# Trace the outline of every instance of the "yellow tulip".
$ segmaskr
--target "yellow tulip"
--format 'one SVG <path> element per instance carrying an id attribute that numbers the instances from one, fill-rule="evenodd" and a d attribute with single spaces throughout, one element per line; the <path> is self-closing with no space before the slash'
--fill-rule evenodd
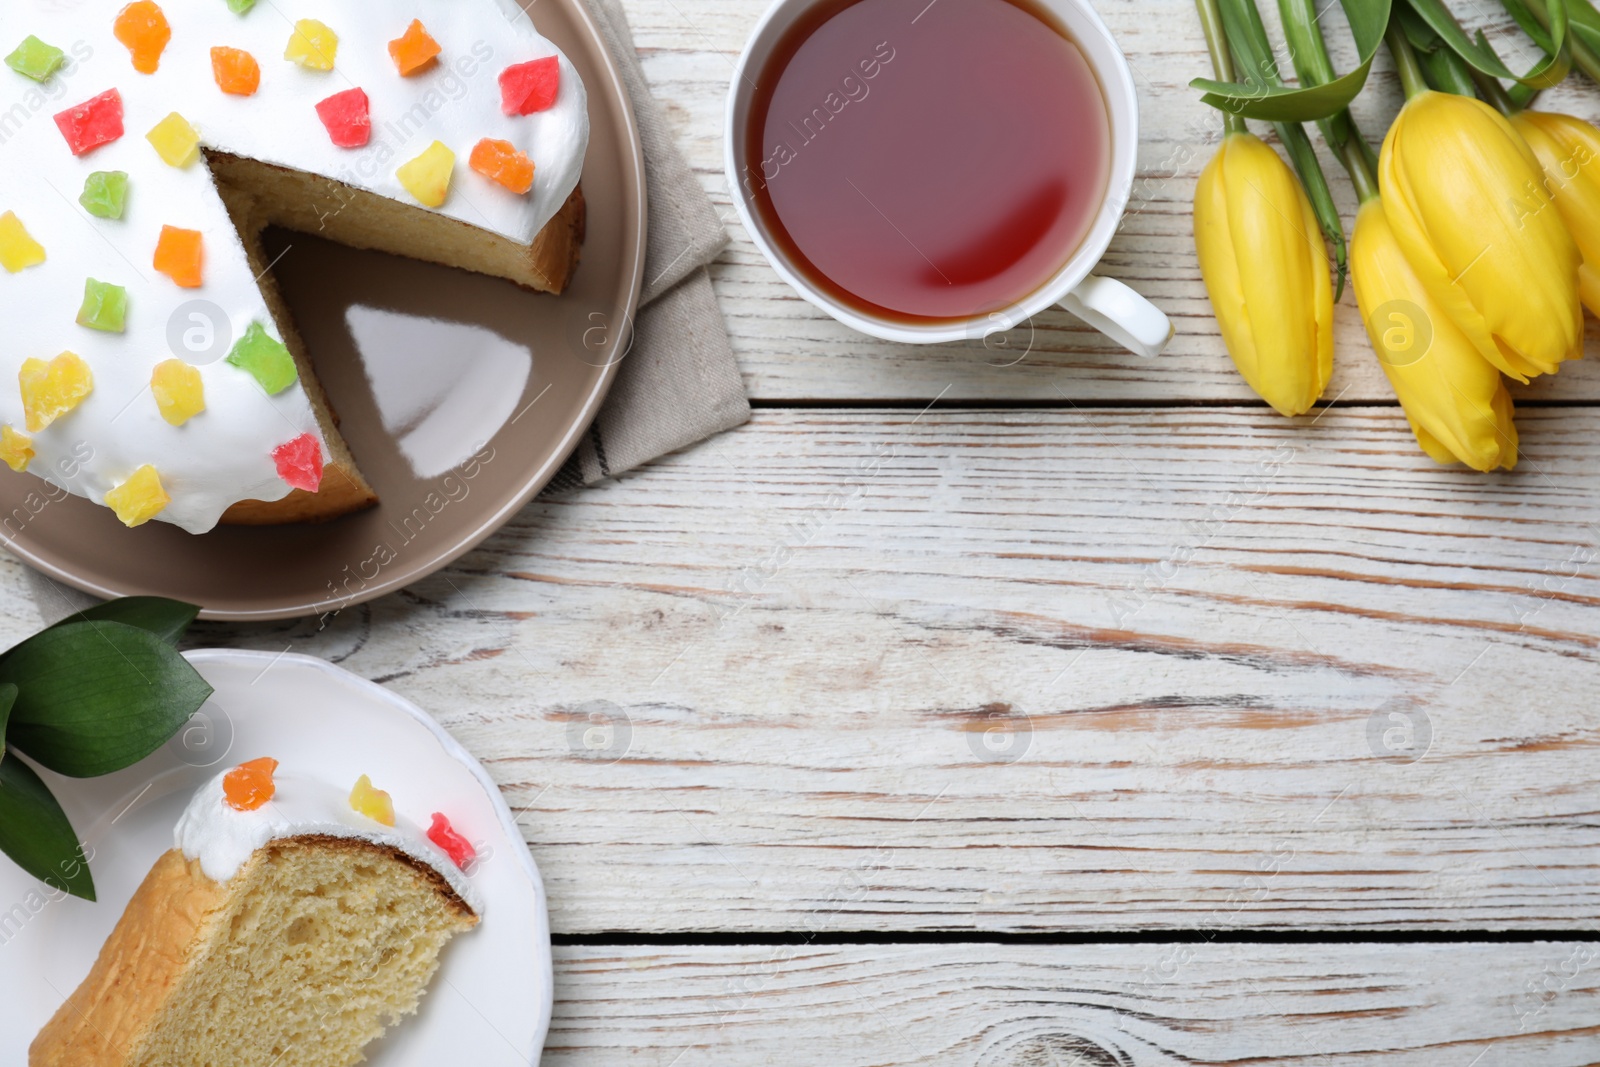
<path id="1" fill-rule="evenodd" d="M 1578 245 L 1583 261 L 1579 274 L 1580 293 L 1583 303 L 1592 312 L 1600 316 L 1600 131 L 1589 123 L 1568 115 L 1525 111 L 1512 117 L 1511 122 L 1533 150 L 1544 172 L 1546 184 L 1571 235 Z"/>
<path id="2" fill-rule="evenodd" d="M 1583 324 L 1578 288 L 1579 252 L 1543 184 L 1543 174 L 1531 148 L 1501 114 L 1476 99 L 1427 90 L 1409 100 L 1386 137 L 1380 158 L 1380 185 L 1388 219 L 1400 247 L 1433 300 L 1487 360 L 1518 381 L 1556 371 L 1562 361 L 1582 357 Z"/>
<path id="3" fill-rule="evenodd" d="M 1352 281 L 1369 337 L 1418 441 L 1426 453 L 1439 463 L 1463 462 L 1480 471 L 1516 466 L 1518 435 L 1513 420 L 1513 403 L 1500 373 L 1481 354 L 1430 293 L 1404 252 L 1381 199 L 1373 198 L 1361 206 L 1350 248 Z"/>
<path id="4" fill-rule="evenodd" d="M 1227 133 L 1219 151 L 1201 174 L 1195 200 L 1194 227 L 1200 268 L 1227 348 L 1244 380 L 1279 413 L 1288 416 L 1309 412 L 1323 392 L 1331 374 L 1333 353 L 1332 290 L 1327 258 L 1315 215 L 1296 176 L 1271 148 L 1250 133 Z"/>

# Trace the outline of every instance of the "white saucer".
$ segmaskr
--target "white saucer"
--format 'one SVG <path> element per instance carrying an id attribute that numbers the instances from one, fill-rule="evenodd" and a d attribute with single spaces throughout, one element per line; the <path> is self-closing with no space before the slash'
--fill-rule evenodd
<path id="1" fill-rule="evenodd" d="M 197 785 L 247 759 L 270 755 L 293 772 L 351 784 L 363 772 L 392 795 L 397 810 L 426 828 L 432 812 L 444 812 L 480 855 L 468 873 L 486 905 L 480 927 L 453 940 L 419 1010 L 367 1050 L 371 1067 L 433 1067 L 445 1063 L 471 1063 L 475 1067 L 525 1066 L 539 1060 L 552 1013 L 552 961 L 546 900 L 542 882 L 511 812 L 483 767 L 425 713 L 389 691 L 317 658 L 210 649 L 186 655 L 216 691 L 188 727 L 163 748 L 134 767 L 103 778 L 79 781 L 41 772 L 88 849 L 98 903 L 65 897 L 43 886 L 0 855 L 0 1063 L 23 1065 L 33 1037 L 86 974 L 130 897 L 159 854 L 172 847 L 172 828 Z"/>

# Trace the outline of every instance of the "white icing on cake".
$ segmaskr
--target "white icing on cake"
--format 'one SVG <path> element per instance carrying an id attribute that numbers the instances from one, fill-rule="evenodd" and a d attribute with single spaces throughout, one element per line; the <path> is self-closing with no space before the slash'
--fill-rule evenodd
<path id="1" fill-rule="evenodd" d="M 155 466 L 172 501 L 158 517 L 197 534 L 212 528 L 229 506 L 244 499 L 279 500 L 290 492 L 271 459 L 272 449 L 306 432 L 320 437 L 313 412 L 300 384 L 269 398 L 249 374 L 222 361 L 226 348 L 206 360 L 168 342 L 174 316 L 192 300 L 220 308 L 236 341 L 254 320 L 278 336 L 243 249 L 202 161 L 180 171 L 164 164 L 144 135 L 171 112 L 181 113 L 199 132 L 204 146 L 328 177 L 415 206 L 394 172 L 437 140 L 458 157 L 449 196 L 440 213 L 527 244 L 560 209 L 578 182 L 589 133 L 586 93 L 577 72 L 563 55 L 560 94 L 551 110 L 516 118 L 503 115 L 498 77 L 508 66 L 558 54 L 513 0 L 323 0 L 297 7 L 263 1 L 241 17 L 223 0 L 160 0 L 173 34 L 155 74 L 139 74 L 112 27 L 125 0 L 5 0 L 0 6 L 0 56 L 32 35 L 67 52 L 68 64 L 42 85 L 0 65 L 0 214 L 12 210 L 49 256 L 46 262 L 0 279 L 0 421 L 28 434 L 16 376 L 24 360 L 76 352 L 94 372 L 94 392 L 75 409 L 32 437 L 36 454 L 28 471 L 95 503 L 144 464 Z M 125 132 L 121 139 L 75 158 L 52 117 L 114 87 L 123 96 Z M 154 365 L 176 356 L 201 367 L 207 410 L 180 428 L 163 421 L 148 385 Z M 507 140 L 529 155 L 538 169 L 532 193 L 520 197 L 469 169 L 470 150 L 483 137 Z M 371 98 L 373 140 L 363 149 L 337 149 L 315 111 L 315 103 L 357 86 Z M 163 225 L 204 232 L 205 285 L 183 290 L 151 266 Z M 127 288 L 129 310 L 124 334 L 100 333 L 75 324 L 88 277 Z M 312 72 L 282 58 L 297 18 L 316 18 L 339 34 L 336 68 Z M 214 83 L 211 47 L 241 47 L 260 62 L 261 87 L 253 97 L 227 96 Z M 416 18 L 444 48 L 433 70 L 401 78 L 386 47 Z M 94 218 L 77 203 L 89 174 L 121 170 L 130 174 L 126 213 L 120 221 Z M 197 323 L 179 314 L 178 334 Z"/>
<path id="2" fill-rule="evenodd" d="M 254 852 L 272 841 L 307 835 L 322 835 L 364 841 L 396 849 L 437 871 L 478 916 L 483 916 L 483 901 L 463 871 L 412 822 L 397 813 L 395 827 L 387 827 L 351 809 L 348 792 L 326 782 L 279 772 L 274 775 L 276 790 L 273 799 L 255 811 L 239 811 L 225 801 L 223 780 L 226 774 L 216 776 L 196 792 L 174 830 L 175 846 L 190 860 L 198 860 L 205 875 L 218 883 L 232 879 Z"/>

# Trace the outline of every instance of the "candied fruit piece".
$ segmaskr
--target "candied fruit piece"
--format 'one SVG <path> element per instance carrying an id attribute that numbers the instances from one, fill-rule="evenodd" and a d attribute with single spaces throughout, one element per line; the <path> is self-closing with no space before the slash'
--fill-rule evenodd
<path id="1" fill-rule="evenodd" d="M 276 789 L 273 775 L 280 764 L 274 759 L 265 757 L 249 761 L 234 768 L 226 773 L 223 780 L 224 799 L 228 806 L 238 811 L 256 811 L 274 798 Z"/>
<path id="2" fill-rule="evenodd" d="M 146 464 L 137 469 L 129 478 L 105 494 L 105 504 L 113 510 L 120 521 L 130 528 L 141 526 L 157 516 L 170 502 L 170 497 L 163 487 L 158 472 L 153 466 Z"/>
<path id="3" fill-rule="evenodd" d="M 431 66 L 442 51 L 441 45 L 427 32 L 421 20 L 413 20 L 403 35 L 389 43 L 388 48 L 401 76 L 407 77 L 420 72 Z"/>
<path id="4" fill-rule="evenodd" d="M 65 53 L 60 49 L 44 42 L 35 36 L 30 35 L 11 53 L 5 59 L 5 63 L 14 71 L 37 82 L 45 82 L 65 64 Z"/>
<path id="5" fill-rule="evenodd" d="M 334 145 L 343 148 L 353 148 L 365 146 L 370 140 L 372 127 L 369 98 L 361 88 L 354 88 L 330 96 L 316 105 L 316 110 Z"/>
<path id="6" fill-rule="evenodd" d="M 434 812 L 432 816 L 432 823 L 427 833 L 428 839 L 447 854 L 457 867 L 463 869 L 476 858 L 475 849 L 468 840 L 454 830 L 448 818 L 441 813 Z"/>
<path id="7" fill-rule="evenodd" d="M 0 458 L 15 472 L 25 472 L 35 455 L 31 438 L 14 430 L 9 424 L 0 428 Z"/>
<path id="8" fill-rule="evenodd" d="M 280 477 L 291 487 L 313 493 L 319 491 L 324 465 L 321 443 L 314 434 L 306 433 L 274 449 L 272 455 Z"/>
<path id="9" fill-rule="evenodd" d="M 474 147 L 469 160 L 471 168 L 481 175 L 502 185 L 516 194 L 525 194 L 532 188 L 535 172 L 535 166 L 526 154 L 516 149 L 512 142 L 485 138 Z"/>
<path id="10" fill-rule="evenodd" d="M 503 71 L 498 78 L 502 93 L 502 109 L 507 116 L 524 116 L 548 109 L 555 103 L 560 88 L 560 69 L 558 57 L 553 56 L 512 66 Z"/>
<path id="11" fill-rule="evenodd" d="M 267 333 L 259 322 L 252 322 L 243 337 L 235 344 L 227 358 L 227 362 L 251 374 L 269 395 L 276 395 L 297 381 L 298 374 L 293 358 L 284 344 Z"/>
<path id="12" fill-rule="evenodd" d="M 89 278 L 86 282 L 84 299 L 77 316 L 77 324 L 103 332 L 124 333 L 128 306 L 127 291 L 123 287 Z"/>
<path id="13" fill-rule="evenodd" d="M 129 179 L 128 173 L 120 171 L 100 171 L 91 173 L 86 180 L 79 202 L 90 214 L 100 218 L 114 220 L 120 219 L 124 213 Z"/>
<path id="14" fill-rule="evenodd" d="M 42 431 L 60 417 L 74 410 L 93 390 L 93 375 L 86 362 L 75 353 L 65 352 L 48 362 L 35 358 L 26 359 L 19 371 L 19 384 L 25 415 L 27 430 L 31 433 Z"/>
<path id="15" fill-rule="evenodd" d="M 120 94 L 117 89 L 111 89 L 79 105 L 54 115 L 54 120 L 74 155 L 81 156 L 100 146 L 117 140 L 123 136 L 124 107 Z"/>
<path id="16" fill-rule="evenodd" d="M 162 9 L 152 0 L 135 0 L 120 11 L 114 23 L 114 35 L 131 53 L 134 68 L 140 73 L 152 74 L 157 71 L 163 53 L 171 39 L 171 29 Z"/>
<path id="17" fill-rule="evenodd" d="M 199 134 L 190 123 L 179 114 L 174 111 L 148 132 L 147 138 L 165 163 L 176 168 L 186 168 L 199 159 Z"/>
<path id="18" fill-rule="evenodd" d="M 441 142 L 435 141 L 423 153 L 397 170 L 397 177 L 406 190 L 422 204 L 434 208 L 442 206 L 447 199 L 455 162 L 455 154 Z"/>
<path id="19" fill-rule="evenodd" d="M 236 14 L 243 15 L 249 13 L 255 5 L 256 0 L 226 0 L 231 11 Z"/>
<path id="20" fill-rule="evenodd" d="M 227 95 L 252 96 L 259 90 L 261 75 L 259 63 L 249 52 L 230 47 L 219 46 L 211 48 L 211 58 L 214 78 L 220 90 Z"/>
<path id="21" fill-rule="evenodd" d="M 198 369 L 181 359 L 169 359 L 157 365 L 152 372 L 151 389 L 163 419 L 172 426 L 182 426 L 190 419 L 204 411 L 206 407 L 202 377 Z"/>
<path id="22" fill-rule="evenodd" d="M 15 273 L 46 261 L 46 250 L 33 238 L 19 218 L 11 211 L 6 211 L 0 218 L 0 265 L 9 273 Z"/>
<path id="23" fill-rule="evenodd" d="M 163 227 L 154 256 L 153 265 L 155 270 L 166 275 L 181 288 L 200 288 L 203 283 L 203 234 L 199 231 L 179 228 L 168 225 Z"/>
<path id="24" fill-rule="evenodd" d="M 339 41 L 338 35 L 324 23 L 314 19 L 303 19 L 297 22 L 283 57 L 311 70 L 330 71 L 334 69 Z"/>
<path id="25" fill-rule="evenodd" d="M 375 788 L 367 775 L 362 775 L 356 782 L 350 794 L 349 801 L 351 808 L 357 812 L 377 822 L 390 827 L 395 826 L 395 817 L 392 799 L 387 792 Z"/>

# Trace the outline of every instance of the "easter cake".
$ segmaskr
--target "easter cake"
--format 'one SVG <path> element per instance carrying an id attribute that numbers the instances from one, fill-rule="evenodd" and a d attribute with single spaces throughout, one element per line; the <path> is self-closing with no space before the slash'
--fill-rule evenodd
<path id="1" fill-rule="evenodd" d="M 320 780 L 278 774 L 276 761 L 259 758 L 220 775 L 198 790 L 176 827 L 174 848 L 160 857 L 131 900 L 88 975 L 30 1046 L 28 1067 L 169 1067 L 210 1064 L 232 1067 L 339 1067 L 360 1062 L 368 1044 L 417 1008 L 449 939 L 476 926 L 484 909 L 462 867 L 471 864 L 474 849 L 437 813 L 427 834 L 393 812 L 392 800 L 363 776 L 348 793 Z"/>
<path id="2" fill-rule="evenodd" d="M 272 278 L 259 234 L 268 224 L 502 278 L 536 291 L 561 293 L 576 266 L 585 222 L 579 179 L 589 134 L 586 90 L 569 60 L 539 34 L 516 0 L 308 0 L 290 5 L 242 0 L 78 0 L 0 5 L 0 313 L 0 460 L 113 510 L 130 527 L 158 519 L 200 534 L 221 523 L 269 524 L 332 519 L 377 501 L 347 447 Z"/>

